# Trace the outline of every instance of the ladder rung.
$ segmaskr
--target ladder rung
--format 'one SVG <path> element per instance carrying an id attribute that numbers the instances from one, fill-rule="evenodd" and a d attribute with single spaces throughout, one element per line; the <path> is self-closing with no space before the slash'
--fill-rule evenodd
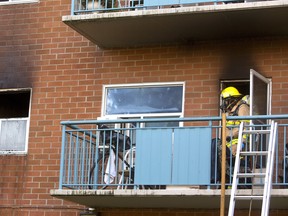
<path id="1" fill-rule="evenodd" d="M 251 195 L 253 196 L 249 195 L 245 196 L 243 195 L 239 196 L 241 195 L 238 195 L 234 197 L 236 201 L 237 200 L 262 200 L 263 198 L 263 196 L 259 195 L 256 196 L 254 195 L 255 196 Z"/>
<path id="2" fill-rule="evenodd" d="M 272 132 L 269 130 L 243 130 L 243 133 L 250 134 L 267 134 Z"/>
<path id="3" fill-rule="evenodd" d="M 248 178 L 253 177 L 257 178 L 261 178 L 265 177 L 265 173 L 238 173 L 237 176 L 239 178 L 246 178 L 247 177 Z"/>
<path id="4" fill-rule="evenodd" d="M 254 156 L 264 155 L 268 155 L 268 151 L 244 151 L 240 152 L 240 155 L 243 156 L 251 156 L 256 155 Z"/>

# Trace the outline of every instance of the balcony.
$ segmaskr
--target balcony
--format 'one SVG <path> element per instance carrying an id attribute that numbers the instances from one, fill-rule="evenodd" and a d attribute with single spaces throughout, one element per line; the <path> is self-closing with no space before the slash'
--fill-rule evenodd
<path id="1" fill-rule="evenodd" d="M 60 171 L 59 189 L 51 190 L 52 196 L 95 208 L 164 208 L 168 206 L 172 208 L 219 208 L 221 194 L 220 183 L 221 163 L 216 148 L 218 139 L 221 135 L 221 117 L 202 117 L 201 118 L 133 119 L 111 120 L 71 121 L 62 122 L 62 149 Z M 253 121 L 252 126 L 258 129 L 264 129 L 268 127 L 267 122 L 272 119 L 278 122 L 278 130 L 276 144 L 275 164 L 271 197 L 271 209 L 278 209 L 287 208 L 288 188 L 288 159 L 287 139 L 288 115 L 273 115 L 271 116 L 253 116 L 240 118 Z M 245 179 L 240 184 L 243 189 L 240 190 L 242 194 L 252 193 L 247 187 L 252 188 L 255 193 L 262 193 L 263 179 L 250 181 Z M 256 158 L 243 158 L 246 167 L 250 167 L 253 160 L 253 167 L 258 170 L 265 169 L 265 159 L 263 155 Z M 142 127 L 147 123 L 172 122 L 178 122 L 180 127 Z M 267 148 L 267 139 L 259 136 L 249 138 L 258 141 L 253 144 L 256 149 Z M 227 188 L 232 182 L 232 155 L 228 149 L 227 160 L 230 172 L 226 179 Z M 229 120 L 241 119 L 235 116 L 227 118 Z M 229 199 L 230 189 L 226 189 L 226 195 Z M 209 206 L 205 205 L 209 201 Z M 252 205 L 257 208 L 257 204 Z M 240 208 L 246 207 L 239 205 Z"/>
<path id="2" fill-rule="evenodd" d="M 189 44 L 201 40 L 222 40 L 255 37 L 288 36 L 288 30 L 286 23 L 288 19 L 288 2 L 283 0 L 248 0 L 244 1 L 234 0 L 176 0 L 170 0 L 166 1 L 160 0 L 121 0 L 117 1 L 111 0 L 106 0 L 100 4 L 95 0 L 73 0 L 71 8 L 71 15 L 63 16 L 62 21 L 88 39 L 102 48 L 112 48 L 135 47 L 159 44 L 168 44 L 172 43 Z"/>

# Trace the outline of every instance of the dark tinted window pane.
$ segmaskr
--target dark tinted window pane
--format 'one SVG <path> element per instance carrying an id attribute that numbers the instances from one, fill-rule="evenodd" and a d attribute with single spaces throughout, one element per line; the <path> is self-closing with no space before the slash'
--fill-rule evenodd
<path id="1" fill-rule="evenodd" d="M 164 113 L 171 113 L 182 112 L 182 106 L 183 86 L 163 86 L 159 87 L 142 87 L 132 88 L 134 87 L 126 88 L 110 88 L 107 90 L 106 105 L 106 115 L 113 114 L 131 114 Z"/>

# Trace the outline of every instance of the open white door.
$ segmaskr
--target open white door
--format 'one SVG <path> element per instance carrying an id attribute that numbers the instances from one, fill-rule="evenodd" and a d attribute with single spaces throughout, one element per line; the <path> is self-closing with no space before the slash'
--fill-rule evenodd
<path id="1" fill-rule="evenodd" d="M 265 77 L 259 73 L 252 69 L 250 71 L 250 114 L 253 115 L 270 115 L 271 113 L 271 95 L 272 89 L 271 80 Z"/>
<path id="2" fill-rule="evenodd" d="M 271 113 L 271 98 L 272 90 L 271 79 L 269 79 L 252 69 L 250 69 L 250 113 L 252 116 L 255 115 L 270 115 Z M 265 136 L 255 137 L 254 137 L 251 134 L 250 139 L 250 149 L 261 150 L 259 149 L 265 150 L 267 146 L 266 145 L 262 146 L 260 145 L 252 146 L 253 142 L 254 144 L 253 138 L 257 139 L 255 143 L 267 143 L 268 145 L 268 140 L 266 140 Z M 270 123 L 265 120 L 264 119 L 262 120 L 252 120 L 253 124 L 257 125 L 261 130 L 265 129 L 265 126 L 262 127 L 258 125 L 263 125 L 269 124 Z M 262 159 L 258 158 L 259 165 L 264 168 L 266 165 L 266 158 L 262 156 L 260 156 L 261 158 Z"/>

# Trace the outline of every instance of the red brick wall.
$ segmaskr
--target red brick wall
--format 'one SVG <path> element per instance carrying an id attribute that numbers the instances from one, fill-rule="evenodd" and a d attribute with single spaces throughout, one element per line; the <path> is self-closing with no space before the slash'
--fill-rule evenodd
<path id="1" fill-rule="evenodd" d="M 218 115 L 218 104 L 219 80 L 231 78 L 248 78 L 249 69 L 253 68 L 273 80 L 273 114 L 279 114 L 288 113 L 287 101 L 288 97 L 288 38 L 270 39 L 246 39 L 234 41 L 223 41 L 201 42 L 185 46 L 164 46 L 134 49 L 102 50 L 62 23 L 61 16 L 70 14 L 70 0 L 62 1 L 42 1 L 38 3 L 0 6 L 0 88 L 10 88 L 31 87 L 33 91 L 28 153 L 26 156 L 0 156 L 0 215 L 27 216 L 74 216 L 84 207 L 53 198 L 49 194 L 50 189 L 58 189 L 60 155 L 61 133 L 60 120 L 71 120 L 94 119 L 100 116 L 102 93 L 102 84 L 155 82 L 186 81 L 185 98 L 185 116 L 213 116 Z M 218 215 L 218 211 L 178 210 L 104 210 L 103 216 L 126 215 L 172 216 L 201 215 Z M 287 212 L 273 211 L 273 215 L 287 215 Z"/>

